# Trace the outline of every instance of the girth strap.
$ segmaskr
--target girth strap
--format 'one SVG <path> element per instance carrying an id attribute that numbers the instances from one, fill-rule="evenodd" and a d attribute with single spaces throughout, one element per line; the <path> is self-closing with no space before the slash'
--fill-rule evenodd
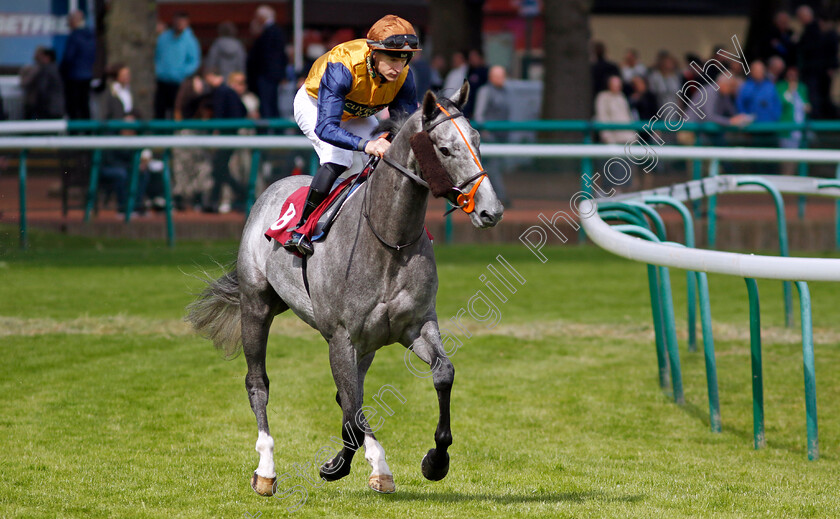
<path id="1" fill-rule="evenodd" d="M 307 294 L 311 297 L 308 278 L 307 269 L 307 265 L 308 255 L 304 254 L 302 258 L 301 268 L 302 272 L 303 283 Z"/>

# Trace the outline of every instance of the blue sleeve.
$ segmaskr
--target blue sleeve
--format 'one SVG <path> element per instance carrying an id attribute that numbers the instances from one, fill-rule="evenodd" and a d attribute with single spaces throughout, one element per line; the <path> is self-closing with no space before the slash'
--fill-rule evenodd
<path id="1" fill-rule="evenodd" d="M 362 151 L 366 142 L 361 137 L 354 135 L 340 127 L 345 99 L 352 87 L 353 81 L 350 71 L 341 63 L 328 63 L 319 86 L 318 99 L 318 112 L 315 133 L 320 139 L 339 148 Z"/>
<path id="2" fill-rule="evenodd" d="M 774 87 L 772 91 L 771 101 L 772 107 L 771 105 L 772 114 L 771 116 L 773 121 L 778 121 L 781 119 L 781 115 L 782 109 L 780 97 Z"/>
<path id="3" fill-rule="evenodd" d="M 199 68 L 201 57 L 200 47 L 196 38 L 192 33 L 191 36 L 187 42 L 187 51 L 185 69 L 185 78 L 191 75 Z"/>
<path id="4" fill-rule="evenodd" d="M 74 33 L 70 33 L 72 34 L 67 38 L 63 56 L 59 65 L 60 73 L 64 76 L 68 75 L 71 67 L 76 58 L 77 40 Z"/>
<path id="5" fill-rule="evenodd" d="M 736 97 L 736 108 L 738 113 L 753 113 L 752 108 L 751 97 L 752 93 L 748 85 L 744 85 L 739 92 Z"/>
<path id="6" fill-rule="evenodd" d="M 157 37 L 154 60 L 155 64 L 155 73 L 157 74 L 160 70 L 163 65 L 163 54 L 161 50 L 162 43 L 165 31 Z"/>
<path id="7" fill-rule="evenodd" d="M 416 110 L 418 106 L 416 86 L 412 70 L 409 69 L 406 79 L 396 96 L 389 106 L 389 113 L 399 112 L 400 111 L 410 115 Z"/>

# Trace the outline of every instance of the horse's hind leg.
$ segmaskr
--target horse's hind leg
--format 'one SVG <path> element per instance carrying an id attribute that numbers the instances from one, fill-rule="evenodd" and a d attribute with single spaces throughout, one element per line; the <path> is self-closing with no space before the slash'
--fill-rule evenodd
<path id="1" fill-rule="evenodd" d="M 289 308 L 267 284 L 262 290 L 250 290 L 247 286 L 243 287 L 240 296 L 243 350 L 247 363 L 246 387 L 252 409 L 256 417 L 258 428 L 258 438 L 255 448 L 260 455 L 260 461 L 251 481 L 252 488 L 261 495 L 272 495 L 274 483 L 276 479 L 273 456 L 274 442 L 270 435 L 266 409 L 269 393 L 269 380 L 266 372 L 265 363 L 268 334 L 274 316 Z"/>
<path id="2" fill-rule="evenodd" d="M 452 436 L 450 426 L 450 394 L 454 378 L 454 367 L 446 354 L 441 341 L 439 329 L 436 320 L 432 319 L 423 324 L 420 335 L 407 340 L 403 344 L 413 350 L 415 354 L 432 368 L 432 377 L 439 401 L 439 419 L 435 434 L 436 447 L 429 450 L 422 460 L 421 467 L 424 477 L 433 481 L 441 480 L 447 475 L 449 467 L 448 447 L 452 444 Z"/>
<path id="3" fill-rule="evenodd" d="M 369 477 L 368 486 L 373 490 L 382 493 L 392 493 L 396 490 L 393 475 L 387 463 L 384 450 L 376 438 L 368 423 L 363 411 L 360 411 L 361 421 L 364 426 L 365 436 L 364 442 L 365 452 L 365 458 L 372 467 L 372 471 Z M 358 377 L 360 401 L 364 402 L 364 380 L 367 372 L 376 354 L 372 353 L 359 359 L 358 370 Z M 336 394 L 336 401 L 341 405 L 340 395 Z"/>
<path id="4" fill-rule="evenodd" d="M 338 392 L 337 397 L 342 409 L 342 438 L 343 446 L 336 456 L 324 464 L 320 470 L 320 476 L 327 481 L 337 480 L 349 474 L 353 455 L 363 443 L 365 435 L 363 416 L 360 412 L 362 401 L 360 388 L 359 369 L 360 361 L 346 331 L 338 329 L 329 342 L 329 354 L 331 368 Z"/>

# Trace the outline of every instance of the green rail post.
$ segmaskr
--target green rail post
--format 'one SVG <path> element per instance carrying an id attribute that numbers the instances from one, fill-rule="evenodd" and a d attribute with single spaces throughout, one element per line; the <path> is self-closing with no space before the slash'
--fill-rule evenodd
<path id="1" fill-rule="evenodd" d="M 710 413 L 710 426 L 713 432 L 721 432 L 720 417 L 720 409 L 718 387 L 711 319 L 710 302 L 707 277 L 706 272 L 694 272 L 698 281 L 701 305 L 701 319 L 703 331 L 704 352 Z M 684 245 L 674 242 L 662 242 L 666 244 L 682 247 Z"/>
<path id="2" fill-rule="evenodd" d="M 702 161 L 699 159 L 694 159 L 692 162 L 692 180 L 702 180 L 703 177 L 702 172 Z M 691 202 L 694 215 L 697 218 L 701 218 L 702 214 L 701 209 L 701 203 L 698 199 Z"/>
<path id="3" fill-rule="evenodd" d="M 709 249 L 716 249 L 716 225 L 717 215 L 716 211 L 717 203 L 717 195 L 710 195 L 708 199 L 707 230 L 707 244 Z M 719 174 L 719 160 L 715 159 L 710 160 L 709 173 L 709 177 L 717 177 Z"/>
<path id="4" fill-rule="evenodd" d="M 598 209 L 609 210 L 616 210 L 629 212 L 643 219 L 646 216 L 650 218 L 653 225 L 652 228 L 658 240 L 664 240 L 666 239 L 664 222 L 656 211 L 650 207 L 642 203 L 634 201 L 627 201 L 623 202 L 602 202 L 598 204 Z M 646 228 L 651 229 L 649 225 L 645 225 Z"/>
<path id="5" fill-rule="evenodd" d="M 648 263 L 647 268 L 648 281 L 652 315 L 655 333 L 655 341 L 660 388 L 664 390 L 670 385 L 669 380 L 670 376 L 668 367 L 669 359 L 665 344 L 665 332 L 663 320 L 663 305 L 661 301 L 661 293 L 657 267 Z"/>
<path id="6" fill-rule="evenodd" d="M 89 221 L 96 202 L 101 167 L 102 149 L 94 149 L 92 156 L 92 161 L 86 203 L 84 218 L 85 223 Z"/>
<path id="7" fill-rule="evenodd" d="M 256 191 L 256 187 L 258 179 L 261 159 L 261 150 L 257 148 L 251 150 L 251 165 L 247 191 L 245 213 L 245 217 L 248 218 L 252 207 L 255 201 Z"/>
<path id="8" fill-rule="evenodd" d="M 132 166 L 130 173 L 128 194 L 124 209 L 125 211 L 125 215 L 124 219 L 125 223 L 130 223 L 132 213 L 134 209 L 135 201 L 137 194 L 137 187 L 139 176 L 139 169 L 141 149 L 137 149 L 133 151 Z"/>
<path id="9" fill-rule="evenodd" d="M 600 218 L 605 221 L 622 221 L 629 224 L 638 226 L 649 229 L 649 224 L 644 218 L 632 212 L 618 209 L 599 211 Z"/>
<path id="10" fill-rule="evenodd" d="M 757 282 L 752 278 L 745 278 L 748 291 L 750 310 L 750 328 L 751 352 L 754 428 L 754 449 L 760 449 L 766 446 L 764 422 L 763 381 L 761 347 L 760 314 L 760 309 Z"/>
<path id="11" fill-rule="evenodd" d="M 167 148 L 163 154 L 163 161 L 164 167 L 162 173 L 163 187 L 164 191 L 167 237 L 167 243 L 170 248 L 174 248 L 175 244 L 175 233 L 173 217 L 172 188 L 171 190 L 171 149 Z"/>
<path id="12" fill-rule="evenodd" d="M 800 303 L 803 356 L 804 385 L 805 389 L 807 437 L 807 448 L 809 460 L 816 460 L 819 456 L 817 409 L 815 375 L 815 364 L 811 315 L 811 303 L 808 285 L 803 281 L 795 282 L 799 293 Z"/>
<path id="13" fill-rule="evenodd" d="M 776 211 L 780 252 L 780 256 L 785 257 L 789 256 L 788 236 L 786 226 L 786 218 L 783 197 L 777 188 L 765 180 L 760 178 L 751 178 L 737 181 L 737 186 L 750 185 L 756 185 L 766 189 L 773 199 Z M 785 310 L 785 325 L 788 327 L 793 327 L 792 289 L 790 281 L 783 281 L 784 300 Z"/>
<path id="14" fill-rule="evenodd" d="M 668 356 L 666 351 L 662 315 L 662 305 L 660 299 L 660 290 L 656 265 L 646 264 L 652 315 L 655 337 L 659 381 L 661 389 L 666 389 L 670 384 L 670 380 L 668 364 Z M 606 211 L 599 211 L 599 214 L 604 221 L 623 221 L 644 228 L 648 228 L 648 223 L 644 218 L 626 210 L 610 210 Z"/>
<path id="15" fill-rule="evenodd" d="M 679 405 L 683 405 L 685 401 L 682 381 L 674 314 L 669 269 L 663 266 L 658 266 L 660 295 L 660 299 L 662 303 L 662 314 L 668 357 L 671 373 L 671 378 L 674 400 Z M 619 225 L 614 228 L 621 232 L 635 235 L 654 242 L 661 241 L 650 230 L 632 225 Z"/>
<path id="16" fill-rule="evenodd" d="M 27 221 L 26 207 L 27 187 L 27 149 L 21 149 L 19 157 L 19 236 L 20 248 L 25 250 L 28 246 Z"/>
<path id="17" fill-rule="evenodd" d="M 700 309 L 703 334 L 704 354 L 705 360 L 711 431 L 715 433 L 721 433 L 721 417 L 714 345 L 711 322 L 711 314 L 707 276 L 705 272 L 695 272 L 700 295 Z"/>
<path id="18" fill-rule="evenodd" d="M 666 228 L 663 219 L 655 209 L 639 201 L 629 200 L 631 201 L 619 202 L 619 203 L 627 206 L 639 208 L 637 209 L 652 221 L 654 229 L 658 238 L 661 240 L 666 240 Z"/>
<path id="19" fill-rule="evenodd" d="M 713 432 L 721 432 L 720 409 L 716 365 L 714 351 L 709 294 L 707 276 L 705 272 L 693 272 L 697 279 L 701 305 L 701 319 L 703 331 L 704 351 L 708 394 L 710 413 L 710 426 Z M 674 242 L 662 242 L 666 244 L 683 247 L 684 245 Z M 674 336 L 674 345 L 677 337 Z"/>
<path id="20" fill-rule="evenodd" d="M 691 213 L 685 205 L 679 201 L 671 197 L 665 196 L 649 196 L 644 199 L 645 203 L 651 204 L 666 205 L 676 210 L 681 215 L 684 225 L 685 241 L 685 245 L 690 248 L 695 248 L 693 219 Z M 696 279 L 692 271 L 686 272 L 687 282 L 687 310 L 688 332 L 688 350 L 692 352 L 697 351 L 696 320 Z"/>
<path id="21" fill-rule="evenodd" d="M 664 301 L 663 308 L 663 319 L 670 366 L 672 377 L 672 383 L 675 402 L 680 405 L 685 404 L 682 381 L 679 355 L 674 317 L 673 303 L 671 293 L 670 276 L 668 267 L 658 266 L 660 282 L 660 290 L 661 296 Z"/>

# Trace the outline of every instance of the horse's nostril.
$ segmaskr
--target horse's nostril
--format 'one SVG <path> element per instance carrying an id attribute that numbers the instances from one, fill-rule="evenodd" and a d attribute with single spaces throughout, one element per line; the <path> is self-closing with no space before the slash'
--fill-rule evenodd
<path id="1" fill-rule="evenodd" d="M 491 213 L 486 210 L 482 210 L 480 214 L 481 219 L 487 222 L 488 222 L 492 223 L 495 219 Z"/>

